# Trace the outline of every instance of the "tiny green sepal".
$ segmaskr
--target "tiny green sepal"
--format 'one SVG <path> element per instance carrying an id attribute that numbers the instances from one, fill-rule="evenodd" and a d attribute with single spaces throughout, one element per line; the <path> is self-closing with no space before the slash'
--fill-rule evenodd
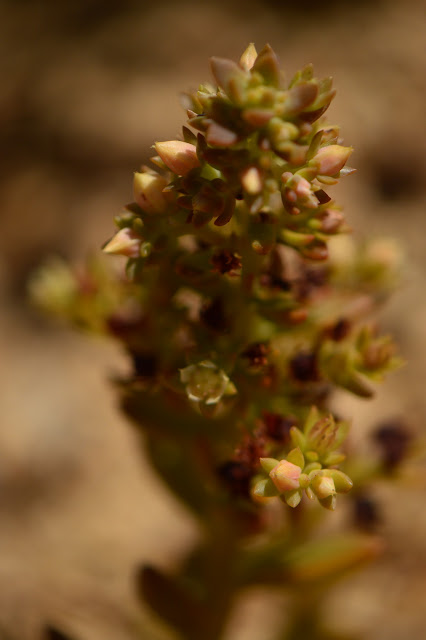
<path id="1" fill-rule="evenodd" d="M 293 426 L 290 430 L 290 435 L 292 443 L 302 451 L 305 449 L 306 443 L 306 439 L 304 435 L 297 427 Z"/>
<path id="2" fill-rule="evenodd" d="M 342 463 L 346 458 L 345 454 L 339 452 L 335 452 L 333 451 L 328 454 L 324 457 L 323 458 L 324 465 L 329 466 L 334 466 Z"/>
<path id="3" fill-rule="evenodd" d="M 290 451 L 286 458 L 290 462 L 301 468 L 303 471 L 304 465 L 305 467 L 305 462 L 303 454 L 300 448 L 296 446 L 296 448 Z"/>
<path id="4" fill-rule="evenodd" d="M 346 474 L 339 470 L 335 469 L 328 469 L 326 473 L 328 476 L 332 478 L 337 492 L 340 493 L 347 493 L 352 489 L 353 485 L 353 481 Z"/>
<path id="5" fill-rule="evenodd" d="M 302 473 L 299 479 L 299 483 L 301 488 L 303 489 L 307 489 L 308 488 L 310 483 L 310 479 L 308 475 L 306 473 Z"/>
<path id="6" fill-rule="evenodd" d="M 308 499 L 312 501 L 315 500 L 315 495 L 311 488 L 309 487 L 308 486 L 305 490 L 306 495 L 308 498 Z"/>
<path id="7" fill-rule="evenodd" d="M 289 491 L 284 494 L 284 499 L 287 505 L 293 508 L 297 507 L 301 501 L 302 495 L 302 494 L 301 490 L 296 489 L 296 490 Z"/>
<path id="8" fill-rule="evenodd" d="M 264 478 L 257 481 L 254 486 L 253 491 L 253 495 L 257 497 L 267 498 L 268 497 L 275 497 L 279 495 L 279 492 L 270 478 Z"/>
<path id="9" fill-rule="evenodd" d="M 263 470 L 269 475 L 269 474 L 279 463 L 278 459 L 272 458 L 260 458 L 260 463 Z"/>
<path id="10" fill-rule="evenodd" d="M 317 462 L 311 462 L 305 466 L 304 470 L 304 474 L 311 474 L 311 472 L 320 470 L 322 467 L 321 463 Z"/>
<path id="11" fill-rule="evenodd" d="M 306 458 L 309 462 L 317 462 L 319 457 L 317 452 L 315 451 L 308 451 L 304 453 Z"/>
<path id="12" fill-rule="evenodd" d="M 334 494 L 323 499 L 319 499 L 320 505 L 329 510 L 334 511 L 336 508 L 336 495 Z"/>
<path id="13" fill-rule="evenodd" d="M 303 432 L 304 432 L 305 436 L 308 436 L 310 432 L 315 425 L 319 420 L 320 419 L 320 415 L 318 410 L 316 406 L 312 406 L 306 419 Z"/>

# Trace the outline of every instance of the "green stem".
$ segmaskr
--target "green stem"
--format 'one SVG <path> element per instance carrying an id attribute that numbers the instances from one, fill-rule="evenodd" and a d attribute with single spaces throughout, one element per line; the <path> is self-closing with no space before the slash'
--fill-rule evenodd
<path id="1" fill-rule="evenodd" d="M 218 640 L 222 637 L 233 603 L 236 589 L 235 576 L 235 569 L 237 553 L 237 538 L 235 528 L 231 519 L 222 511 L 218 510 L 213 516 L 209 524 L 211 537 L 210 542 L 209 555 L 205 573 L 207 602 L 210 615 L 206 620 L 202 635 L 203 640 Z"/>

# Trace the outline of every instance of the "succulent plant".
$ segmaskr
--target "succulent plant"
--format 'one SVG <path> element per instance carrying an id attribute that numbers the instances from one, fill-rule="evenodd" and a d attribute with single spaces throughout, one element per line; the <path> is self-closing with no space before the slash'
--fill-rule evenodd
<path id="1" fill-rule="evenodd" d="M 353 148 L 341 144 L 339 129 L 322 118 L 335 94 L 330 77 L 318 81 L 310 64 L 286 82 L 273 49 L 268 44 L 258 54 L 251 44 L 238 62 L 219 58 L 210 60 L 214 81 L 185 96 L 188 119 L 180 139 L 155 142 L 152 167 L 144 166 L 134 176 L 132 202 L 115 218 L 116 232 L 104 246 L 104 252 L 126 257 L 124 274 L 91 263 L 83 280 L 66 267 L 41 272 L 32 285 L 39 301 L 88 328 L 117 337 L 130 357 L 131 372 L 117 382 L 124 410 L 144 436 L 151 462 L 170 488 L 203 523 L 204 539 L 172 578 L 151 567 L 140 571 L 139 591 L 158 615 L 187 639 L 221 637 L 236 591 L 253 583 L 279 585 L 299 595 L 303 584 L 302 611 L 309 611 L 303 633 L 321 639 L 315 584 L 324 584 L 378 553 L 381 547 L 376 537 L 352 533 L 326 540 L 315 540 L 313 512 L 336 509 L 336 495 L 352 491 L 358 500 L 357 479 L 363 489 L 385 468 L 379 460 L 361 475 L 357 453 L 348 447 L 349 423 L 333 415 L 332 392 L 337 387 L 365 398 L 374 395 L 374 382 L 399 365 L 391 338 L 378 335 L 372 314 L 393 287 L 399 257 L 394 245 L 387 252 L 380 249 L 380 241 L 339 254 L 333 238 L 349 232 L 341 209 L 327 191 L 354 170 L 346 166 Z M 301 619 L 297 616 L 286 637 L 293 638 Z M 271 525 L 270 508 L 277 522 Z"/>

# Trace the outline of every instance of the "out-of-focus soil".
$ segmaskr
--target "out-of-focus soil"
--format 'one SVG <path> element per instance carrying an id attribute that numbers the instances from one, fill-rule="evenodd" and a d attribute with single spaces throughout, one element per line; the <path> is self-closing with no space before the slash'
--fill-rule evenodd
<path id="1" fill-rule="evenodd" d="M 424 0 L 300 3 L 296 10 L 287 2 L 165 3 L 116 2 L 10 2 L 0 5 L 0 206 L 1 225 L 0 244 L 0 397 L 2 417 L 0 436 L 0 633 L 24 640 L 38 637 L 46 621 L 84 640 L 132 638 L 141 623 L 132 588 L 133 571 L 139 562 L 166 564 L 189 545 L 195 534 L 190 517 L 174 502 L 144 462 L 138 440 L 117 410 L 108 377 L 128 365 L 115 346 L 75 334 L 39 319 L 25 301 L 25 283 L 31 271 L 47 253 L 58 253 L 77 262 L 111 235 L 113 214 L 130 198 L 132 172 L 148 159 L 152 141 L 176 137 L 185 116 L 178 104 L 178 93 L 209 78 L 208 56 L 238 57 L 249 41 L 272 44 L 290 74 L 307 62 L 314 62 L 318 76 L 332 74 L 339 92 L 328 117 L 341 124 L 345 143 L 355 145 L 354 165 L 360 170 L 338 189 L 350 222 L 361 236 L 386 235 L 397 237 L 408 257 L 402 287 L 384 313 L 384 326 L 395 334 L 408 365 L 389 379 L 371 404 L 343 396 L 339 403 L 357 428 L 368 431 L 379 419 L 402 415 L 422 437 L 426 403 L 423 386 L 426 375 L 425 221 L 426 187 L 425 50 L 426 4 Z M 380 563 L 334 590 L 331 608 L 336 625 L 363 632 L 366 640 L 420 640 L 425 637 L 426 619 L 423 602 L 426 585 L 426 487 L 413 484 L 381 491 L 388 548 Z M 253 594 L 239 607 L 229 631 L 229 640 L 257 640 L 264 615 L 273 620 L 282 604 L 273 597 L 267 605 L 262 594 Z M 157 637 L 146 628 L 141 637 Z"/>

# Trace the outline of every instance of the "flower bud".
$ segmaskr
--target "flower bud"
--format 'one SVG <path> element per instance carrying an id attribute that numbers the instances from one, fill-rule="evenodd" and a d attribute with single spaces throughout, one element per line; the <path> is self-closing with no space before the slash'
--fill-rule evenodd
<path id="1" fill-rule="evenodd" d="M 242 185 L 246 192 L 252 195 L 256 195 L 262 191 L 263 186 L 262 177 L 260 172 L 258 168 L 254 166 L 250 166 L 243 171 L 241 175 L 241 181 Z"/>
<path id="2" fill-rule="evenodd" d="M 329 496 L 333 496 L 336 492 L 335 484 L 332 478 L 328 476 L 321 473 L 317 473 L 313 478 L 311 482 L 311 487 L 318 499 L 322 500 L 329 497 Z"/>
<path id="3" fill-rule="evenodd" d="M 272 470 L 269 475 L 272 480 L 279 491 L 282 492 L 294 490 L 299 488 L 299 480 L 301 473 L 301 468 L 298 466 L 286 460 L 281 460 Z"/>
<path id="4" fill-rule="evenodd" d="M 240 59 L 240 63 L 241 67 L 247 71 L 249 71 L 253 66 L 258 54 L 257 53 L 254 43 L 250 43 L 242 55 Z"/>
<path id="5" fill-rule="evenodd" d="M 201 165 L 196 152 L 196 147 L 192 144 L 182 141 L 174 141 L 157 142 L 155 145 L 155 149 L 163 162 L 171 171 L 178 175 L 185 175 L 191 170 Z"/>
<path id="6" fill-rule="evenodd" d="M 140 236 L 133 230 L 127 227 L 117 232 L 109 242 L 103 247 L 103 251 L 110 254 L 124 255 L 129 258 L 136 258 L 140 256 L 140 248 L 142 240 Z"/>
<path id="7" fill-rule="evenodd" d="M 206 360 L 180 370 L 180 376 L 181 380 L 186 386 L 186 391 L 189 399 L 195 402 L 202 402 L 208 405 L 216 404 L 225 395 L 232 395 L 236 393 L 236 389 L 223 370 L 218 368 L 213 362 Z"/>
<path id="8" fill-rule="evenodd" d="M 147 172 L 140 173 L 136 172 L 134 175 L 133 188 L 133 192 L 136 203 L 146 212 L 152 214 L 165 212 L 167 202 L 163 190 L 167 185 L 167 180 L 163 177 L 159 175 L 154 175 Z"/>
<path id="9" fill-rule="evenodd" d="M 310 161 L 309 165 L 317 167 L 319 175 L 330 176 L 334 176 L 342 169 L 353 151 L 352 147 L 345 147 L 336 144 L 334 145 L 330 145 L 320 148 L 314 158 Z"/>

